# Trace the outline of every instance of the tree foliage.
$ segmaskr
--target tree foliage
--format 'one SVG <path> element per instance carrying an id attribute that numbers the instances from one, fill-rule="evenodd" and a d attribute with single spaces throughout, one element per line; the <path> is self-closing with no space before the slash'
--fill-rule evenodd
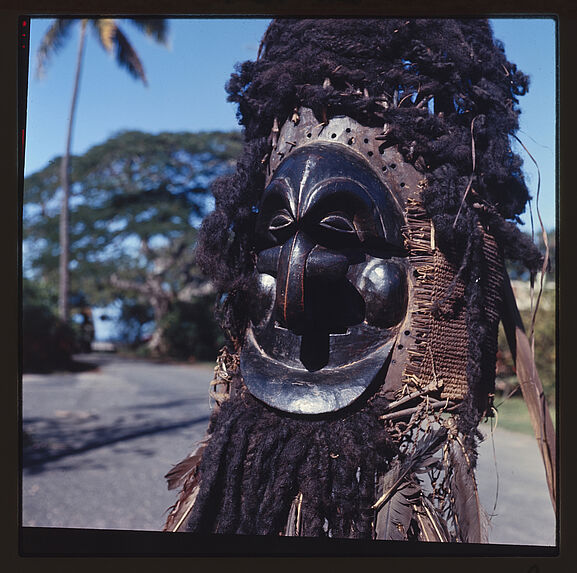
<path id="1" fill-rule="evenodd" d="M 215 178 L 232 170 L 242 145 L 240 133 L 163 133 L 156 135 L 133 131 L 121 133 L 71 160 L 72 187 L 71 214 L 72 293 L 79 299 L 83 294 L 92 306 L 102 306 L 121 300 L 121 319 L 126 340 L 136 345 L 145 337 L 144 325 L 154 323 L 156 328 L 149 343 L 152 350 L 177 358 L 208 358 L 222 340 L 212 320 L 212 297 L 209 287 L 195 265 L 194 249 L 198 224 L 211 208 L 210 184 Z M 34 298 L 43 292 L 42 304 L 55 308 L 55 288 L 58 283 L 59 157 L 25 180 L 24 211 L 25 273 L 41 285 L 43 290 L 35 290 Z M 543 296 L 535 331 L 537 367 L 549 396 L 553 396 L 555 379 L 555 291 L 547 290 Z M 514 375 L 506 342 L 500 337 L 500 378 L 506 378 Z M 554 278 L 555 236 L 550 232 L 548 239 L 550 248 L 551 270 L 548 275 L 550 281 Z M 521 310 L 528 331 L 531 323 L 529 311 Z M 527 281 L 526 277 L 509 268 L 510 277 Z M 23 299 L 36 303 L 30 291 L 25 289 Z"/>
<path id="2" fill-rule="evenodd" d="M 144 304 L 150 308 L 157 327 L 150 345 L 156 350 L 166 351 L 162 330 L 163 320 L 175 307 L 176 301 L 188 302 L 211 291 L 195 266 L 194 249 L 198 224 L 211 207 L 210 185 L 215 178 L 232 171 L 241 147 L 241 135 L 235 132 L 177 133 L 152 134 L 130 131 L 120 133 L 82 155 L 71 158 L 70 244 L 71 262 L 71 293 L 83 293 L 91 304 L 102 306 L 121 298 L 131 305 Z M 59 247 L 58 232 L 60 182 L 58 177 L 60 158 L 56 158 L 48 166 L 26 178 L 24 192 L 24 214 L 25 270 L 32 278 L 57 285 Z"/>
<path id="3" fill-rule="evenodd" d="M 79 350 L 77 335 L 71 326 L 63 321 L 56 315 L 57 301 L 57 294 L 50 286 L 42 282 L 34 283 L 24 278 L 22 287 L 23 303 L 21 324 L 22 332 L 22 366 L 24 372 L 49 372 L 55 369 L 70 367 L 73 353 Z"/>

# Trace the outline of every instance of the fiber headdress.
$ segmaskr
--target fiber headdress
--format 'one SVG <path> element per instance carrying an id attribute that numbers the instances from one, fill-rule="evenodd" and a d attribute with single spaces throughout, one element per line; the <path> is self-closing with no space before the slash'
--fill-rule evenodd
<path id="1" fill-rule="evenodd" d="M 511 151 L 509 137 L 518 129 L 517 97 L 527 91 L 527 78 L 508 61 L 485 20 L 357 19 L 320 20 L 282 19 L 273 21 L 265 34 L 257 61 L 241 64 L 228 84 L 229 100 L 238 103 L 238 119 L 245 129 L 246 145 L 235 174 L 215 184 L 216 209 L 203 223 L 197 259 L 222 294 L 221 319 L 231 341 L 221 355 L 214 386 L 225 390 L 221 406 L 214 414 L 202 458 L 193 456 L 172 471 L 173 484 L 184 483 L 183 493 L 166 527 L 213 532 L 403 539 L 482 541 L 483 512 L 478 503 L 474 478 L 476 428 L 482 416 L 489 413 L 494 381 L 497 331 L 502 294 L 504 257 L 520 260 L 530 269 L 538 268 L 542 257 L 515 225 L 529 198 L 521 171 L 521 159 Z M 403 241 L 411 271 L 408 315 L 398 332 L 387 376 L 371 393 L 338 413 L 314 418 L 283 414 L 255 399 L 243 381 L 238 356 L 245 342 L 255 275 L 255 218 L 264 187 L 287 156 L 312 143 L 339 145 L 364 158 L 393 193 L 403 213 Z M 427 493 L 414 472 L 428 467 L 433 487 Z"/>

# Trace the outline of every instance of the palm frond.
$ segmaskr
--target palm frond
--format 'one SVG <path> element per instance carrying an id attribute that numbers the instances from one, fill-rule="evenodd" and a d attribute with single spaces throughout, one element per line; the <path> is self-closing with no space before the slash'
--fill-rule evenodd
<path id="1" fill-rule="evenodd" d="M 37 52 L 37 64 L 36 71 L 37 77 L 41 78 L 48 63 L 51 57 L 59 51 L 63 47 L 67 40 L 72 26 L 80 20 L 74 19 L 67 19 L 57 18 L 50 26 L 43 37 Z"/>
<path id="2" fill-rule="evenodd" d="M 166 45 L 168 41 L 168 22 L 162 18 L 134 18 L 129 21 L 147 36 L 164 45 Z"/>
<path id="3" fill-rule="evenodd" d="M 114 39 L 116 50 L 116 60 L 120 67 L 124 67 L 134 78 L 142 80 L 145 85 L 147 85 L 147 81 L 144 69 L 139 57 L 128 39 L 122 31 L 117 25 Z"/>
<path id="4" fill-rule="evenodd" d="M 112 53 L 115 43 L 115 38 L 118 27 L 115 19 L 95 19 L 90 21 L 102 46 L 108 53 Z"/>

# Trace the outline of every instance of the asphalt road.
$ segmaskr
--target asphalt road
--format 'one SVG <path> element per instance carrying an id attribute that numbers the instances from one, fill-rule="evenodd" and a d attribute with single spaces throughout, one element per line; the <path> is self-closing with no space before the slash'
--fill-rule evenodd
<path id="1" fill-rule="evenodd" d="M 208 384 L 212 377 L 212 368 L 205 366 L 157 364 L 120 358 L 114 355 L 92 354 L 80 358 L 100 364 L 98 369 L 75 373 L 57 373 L 49 375 L 26 374 L 22 380 L 24 447 L 22 478 L 22 522 L 23 526 L 152 530 L 162 529 L 168 508 L 176 501 L 176 492 L 167 490 L 163 475 L 184 457 L 204 435 L 210 412 Z M 489 540 L 492 544 L 555 545 L 555 519 L 548 493 L 542 464 L 534 438 L 497 428 L 492 437 L 488 436 L 480 449 L 478 479 L 481 501 L 491 517 Z"/>

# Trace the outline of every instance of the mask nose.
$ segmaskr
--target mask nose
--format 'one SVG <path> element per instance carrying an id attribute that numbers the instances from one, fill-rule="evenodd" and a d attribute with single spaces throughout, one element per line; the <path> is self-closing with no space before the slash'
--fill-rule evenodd
<path id="1" fill-rule="evenodd" d="M 277 319 L 281 325 L 299 334 L 312 328 L 313 330 L 326 328 L 325 319 L 317 310 L 324 307 L 322 297 L 331 295 L 325 291 L 331 288 L 331 284 L 345 278 L 349 265 L 348 259 L 345 255 L 321 247 L 307 237 L 303 231 L 298 232 L 281 247 L 278 261 L 276 281 L 276 311 Z M 319 295 L 317 281 L 323 285 Z M 334 308 L 333 312 L 338 313 L 340 309 Z"/>
<path id="2" fill-rule="evenodd" d="M 306 262 L 315 245 L 302 231 L 298 232 L 282 245 L 279 255 L 276 280 L 276 314 L 278 322 L 283 326 L 298 333 L 304 329 L 306 323 L 304 294 L 306 269 Z"/>

